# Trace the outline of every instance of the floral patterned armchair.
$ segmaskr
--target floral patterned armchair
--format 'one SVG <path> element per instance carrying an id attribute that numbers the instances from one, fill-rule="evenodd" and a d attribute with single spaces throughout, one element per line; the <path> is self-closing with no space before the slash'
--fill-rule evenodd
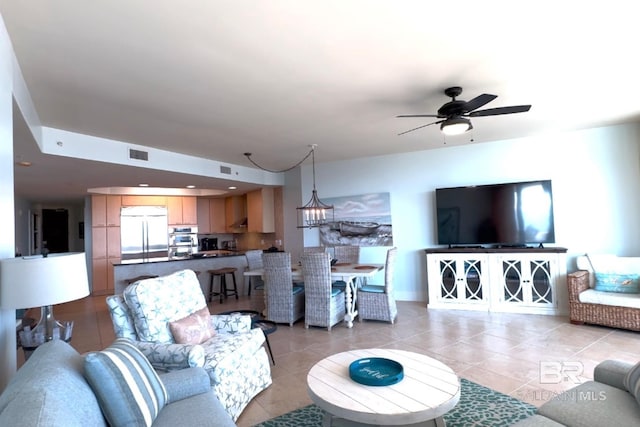
<path id="1" fill-rule="evenodd" d="M 182 319 L 206 307 L 206 302 L 195 273 L 190 270 L 183 270 L 167 276 L 142 280 L 129 285 L 122 294 L 106 297 L 116 336 L 132 339 L 157 370 L 168 371 L 194 366 L 202 366 L 207 370 L 214 392 L 235 422 L 250 400 L 271 384 L 270 366 L 267 354 L 263 346 L 265 338 L 261 329 L 251 329 L 251 316 L 239 315 L 211 315 L 210 320 L 216 334 L 200 344 L 176 344 L 168 323 Z"/>

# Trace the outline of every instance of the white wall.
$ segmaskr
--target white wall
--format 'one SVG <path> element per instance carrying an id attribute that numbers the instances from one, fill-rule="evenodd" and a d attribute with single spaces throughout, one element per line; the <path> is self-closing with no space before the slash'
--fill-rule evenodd
<path id="1" fill-rule="evenodd" d="M 379 192 L 390 192 L 394 242 L 399 249 L 396 282 L 397 299 L 426 301 L 426 265 L 423 249 L 436 246 L 434 189 L 442 187 L 544 179 L 551 179 L 553 184 L 556 245 L 568 249 L 568 271 L 575 271 L 575 256 L 587 252 L 609 252 L 621 255 L 640 255 L 640 133 L 640 125 L 622 125 L 560 134 L 488 143 L 479 143 L 433 150 L 331 163 L 316 163 L 316 184 L 320 199 L 325 198 Z M 365 262 L 384 262 L 386 247 L 364 247 L 361 255 Z M 303 168 L 303 203 L 311 192 L 310 165 Z M 318 245 L 317 229 L 304 234 L 304 245 Z"/>
<path id="2" fill-rule="evenodd" d="M 13 66 L 13 53 L 10 42 L 4 23 L 0 19 L 0 207 L 0 222 L 3 226 L 3 231 L 0 235 L 0 258 L 9 258 L 14 256 L 15 247 L 14 232 L 14 220 L 13 161 L 13 122 L 12 118 Z M 0 393 L 4 388 L 16 369 L 15 310 L 0 308 Z"/>

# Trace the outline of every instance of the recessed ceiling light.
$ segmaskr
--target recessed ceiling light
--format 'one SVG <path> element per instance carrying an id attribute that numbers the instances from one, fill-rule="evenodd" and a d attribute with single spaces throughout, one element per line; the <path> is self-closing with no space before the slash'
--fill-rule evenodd
<path id="1" fill-rule="evenodd" d="M 20 166 L 26 167 L 30 167 L 32 164 L 31 162 L 27 161 L 20 161 L 16 163 Z"/>
<path id="2" fill-rule="evenodd" d="M 235 186 L 229 186 L 228 189 L 230 190 L 234 190 L 238 188 Z"/>
<path id="3" fill-rule="evenodd" d="M 143 183 L 139 184 L 140 187 L 149 187 L 149 184 Z"/>
<path id="4" fill-rule="evenodd" d="M 197 186 L 193 185 L 187 185 L 186 188 L 191 189 L 195 188 Z"/>

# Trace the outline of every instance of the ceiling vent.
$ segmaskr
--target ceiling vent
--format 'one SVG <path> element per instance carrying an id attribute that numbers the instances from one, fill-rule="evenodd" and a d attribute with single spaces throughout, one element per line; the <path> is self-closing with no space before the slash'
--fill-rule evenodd
<path id="1" fill-rule="evenodd" d="M 227 166 L 220 166 L 220 173 L 225 174 L 231 175 L 231 168 Z"/>
<path id="2" fill-rule="evenodd" d="M 148 161 L 148 152 L 139 150 L 131 149 L 129 151 L 129 158 L 139 160 Z"/>

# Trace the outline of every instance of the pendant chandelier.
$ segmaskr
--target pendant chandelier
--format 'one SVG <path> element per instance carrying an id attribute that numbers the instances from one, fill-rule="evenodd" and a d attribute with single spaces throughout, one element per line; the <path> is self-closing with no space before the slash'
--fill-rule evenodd
<path id="1" fill-rule="evenodd" d="M 251 163 L 263 170 L 275 173 L 287 172 L 302 164 L 310 155 L 312 159 L 312 166 L 313 188 L 311 198 L 305 205 L 296 208 L 297 214 L 297 228 L 316 228 L 330 223 L 334 221 L 334 209 L 333 205 L 328 205 L 322 202 L 317 195 L 315 173 L 315 149 L 318 144 L 311 144 L 309 153 L 304 158 L 294 165 L 288 168 L 281 170 L 270 170 L 259 165 L 251 159 L 251 153 L 244 153 Z"/>

